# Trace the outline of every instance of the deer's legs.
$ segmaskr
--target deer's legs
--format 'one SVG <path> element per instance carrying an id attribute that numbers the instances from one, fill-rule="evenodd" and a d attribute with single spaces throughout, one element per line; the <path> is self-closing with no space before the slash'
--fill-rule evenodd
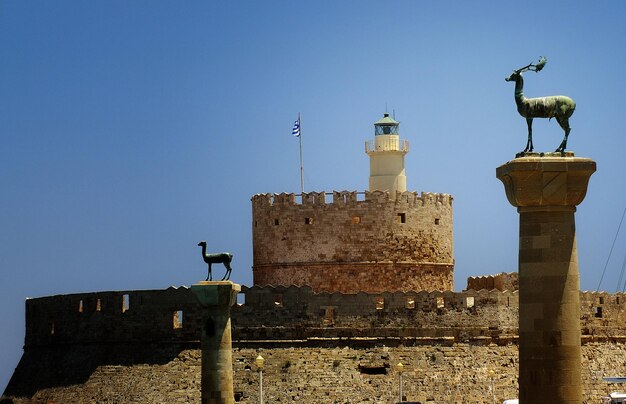
<path id="1" fill-rule="evenodd" d="M 559 124 L 563 129 L 565 133 L 564 137 L 560 145 L 560 146 L 554 151 L 563 153 L 565 151 L 567 143 L 568 136 L 570 132 L 571 129 L 569 125 L 568 119 L 562 119 L 558 117 L 556 117 L 557 121 Z"/>
<path id="2" fill-rule="evenodd" d="M 212 280 L 212 272 L 211 263 L 208 263 L 208 275 L 206 281 L 208 281 Z"/>
<path id="3" fill-rule="evenodd" d="M 527 121 L 528 131 L 528 139 L 526 147 L 523 152 L 531 152 L 533 151 L 532 132 L 532 123 L 533 119 L 531 118 L 527 118 L 526 121 Z"/>
<path id="4" fill-rule="evenodd" d="M 224 265 L 227 270 L 223 278 L 222 277 L 222 281 L 227 280 L 229 279 L 232 269 L 228 262 L 226 261 L 225 260 Z"/>

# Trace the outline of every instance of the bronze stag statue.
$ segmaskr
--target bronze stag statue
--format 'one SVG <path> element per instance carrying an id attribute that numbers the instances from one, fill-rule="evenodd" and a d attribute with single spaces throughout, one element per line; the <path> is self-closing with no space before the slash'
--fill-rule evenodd
<path id="1" fill-rule="evenodd" d="M 523 93 L 523 80 L 522 73 L 528 71 L 533 71 L 538 72 L 544 67 L 547 62 L 546 57 L 541 57 L 537 64 L 530 64 L 514 71 L 509 77 L 505 78 L 506 81 L 515 81 L 515 100 L 519 114 L 526 118 L 528 129 L 528 139 L 526 147 L 522 153 L 533 151 L 532 130 L 532 124 L 533 118 L 555 118 L 560 126 L 564 130 L 565 135 L 560 145 L 555 151 L 563 153 L 566 148 L 568 136 L 571 129 L 569 123 L 569 119 L 575 111 L 576 104 L 570 97 L 560 95 L 535 98 L 526 98 Z"/>
<path id="2" fill-rule="evenodd" d="M 206 241 L 202 241 L 197 244 L 202 247 L 202 255 L 204 262 L 208 264 L 208 275 L 206 281 L 212 280 L 212 267 L 211 267 L 213 263 L 223 263 L 227 271 L 222 279 L 222 280 L 228 280 L 230 276 L 232 269 L 230 265 L 233 255 L 227 252 L 212 254 L 206 254 Z"/>

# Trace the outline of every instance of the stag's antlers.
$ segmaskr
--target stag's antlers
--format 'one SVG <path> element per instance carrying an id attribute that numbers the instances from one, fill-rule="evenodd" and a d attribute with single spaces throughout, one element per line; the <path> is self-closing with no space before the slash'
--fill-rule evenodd
<path id="1" fill-rule="evenodd" d="M 532 64 L 532 63 L 519 69 L 515 70 L 515 72 L 519 74 L 520 73 L 528 71 L 532 71 L 537 72 L 541 71 L 547 62 L 547 58 L 543 56 L 542 55 L 537 63 L 538 64 Z"/>

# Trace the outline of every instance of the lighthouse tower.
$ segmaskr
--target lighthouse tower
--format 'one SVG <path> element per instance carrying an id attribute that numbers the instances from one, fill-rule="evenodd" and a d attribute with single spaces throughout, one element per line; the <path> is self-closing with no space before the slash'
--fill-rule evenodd
<path id="1" fill-rule="evenodd" d="M 253 257 L 253 281 L 255 286 L 263 287 L 294 286 L 300 287 L 307 286 L 315 293 L 323 292 L 353 294 L 404 291 L 452 291 L 454 265 L 452 196 L 448 194 L 407 192 L 404 157 L 408 150 L 408 141 L 398 139 L 399 122 L 386 115 L 375 123 L 375 138 L 364 145 L 371 162 L 369 192 L 343 191 L 302 193 L 258 194 L 252 197 Z"/>
<path id="2" fill-rule="evenodd" d="M 404 163 L 404 157 L 408 151 L 409 147 L 407 140 L 400 140 L 398 132 L 399 126 L 399 122 L 389 117 L 389 113 L 385 113 L 383 118 L 374 123 L 375 131 L 375 136 L 374 140 L 366 141 L 365 150 L 370 158 L 370 166 L 369 191 L 389 191 L 391 200 L 396 198 L 396 191 L 402 192 L 406 192 L 406 179 Z"/>

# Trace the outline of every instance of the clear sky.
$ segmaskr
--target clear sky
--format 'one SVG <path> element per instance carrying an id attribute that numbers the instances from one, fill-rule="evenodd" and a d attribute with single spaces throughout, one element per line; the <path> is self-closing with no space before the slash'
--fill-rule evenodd
<path id="1" fill-rule="evenodd" d="M 251 196 L 257 193 L 300 192 L 298 141 L 290 135 L 294 119 L 302 113 L 306 191 L 366 190 L 370 166 L 362 144 L 373 136 L 373 124 L 388 109 L 401 122 L 400 135 L 411 142 L 406 167 L 409 190 L 448 193 L 454 196 L 455 289 L 463 289 L 469 276 L 517 270 L 518 214 L 508 203 L 494 169 L 514 157 L 526 144 L 526 121 L 515 112 L 513 85 L 503 80 L 511 71 L 547 55 L 548 63 L 541 73 L 526 73 L 526 96 L 568 95 L 577 102 L 568 149 L 597 161 L 598 171 L 592 176 L 587 197 L 576 213 L 581 289 L 596 290 L 626 202 L 625 175 L 626 1 L 479 2 L 471 1 L 46 1 L 0 1 L 0 316 L 0 393 L 22 354 L 25 298 L 90 291 L 166 288 L 171 285 L 190 285 L 206 276 L 197 242 L 206 238 L 209 250 L 234 252 L 232 280 L 249 286 L 252 282 Z M 621 229 L 601 289 L 615 292 L 626 253 L 626 229 Z M 534 120 L 535 150 L 553 151 L 563 136 L 555 120 Z"/>

